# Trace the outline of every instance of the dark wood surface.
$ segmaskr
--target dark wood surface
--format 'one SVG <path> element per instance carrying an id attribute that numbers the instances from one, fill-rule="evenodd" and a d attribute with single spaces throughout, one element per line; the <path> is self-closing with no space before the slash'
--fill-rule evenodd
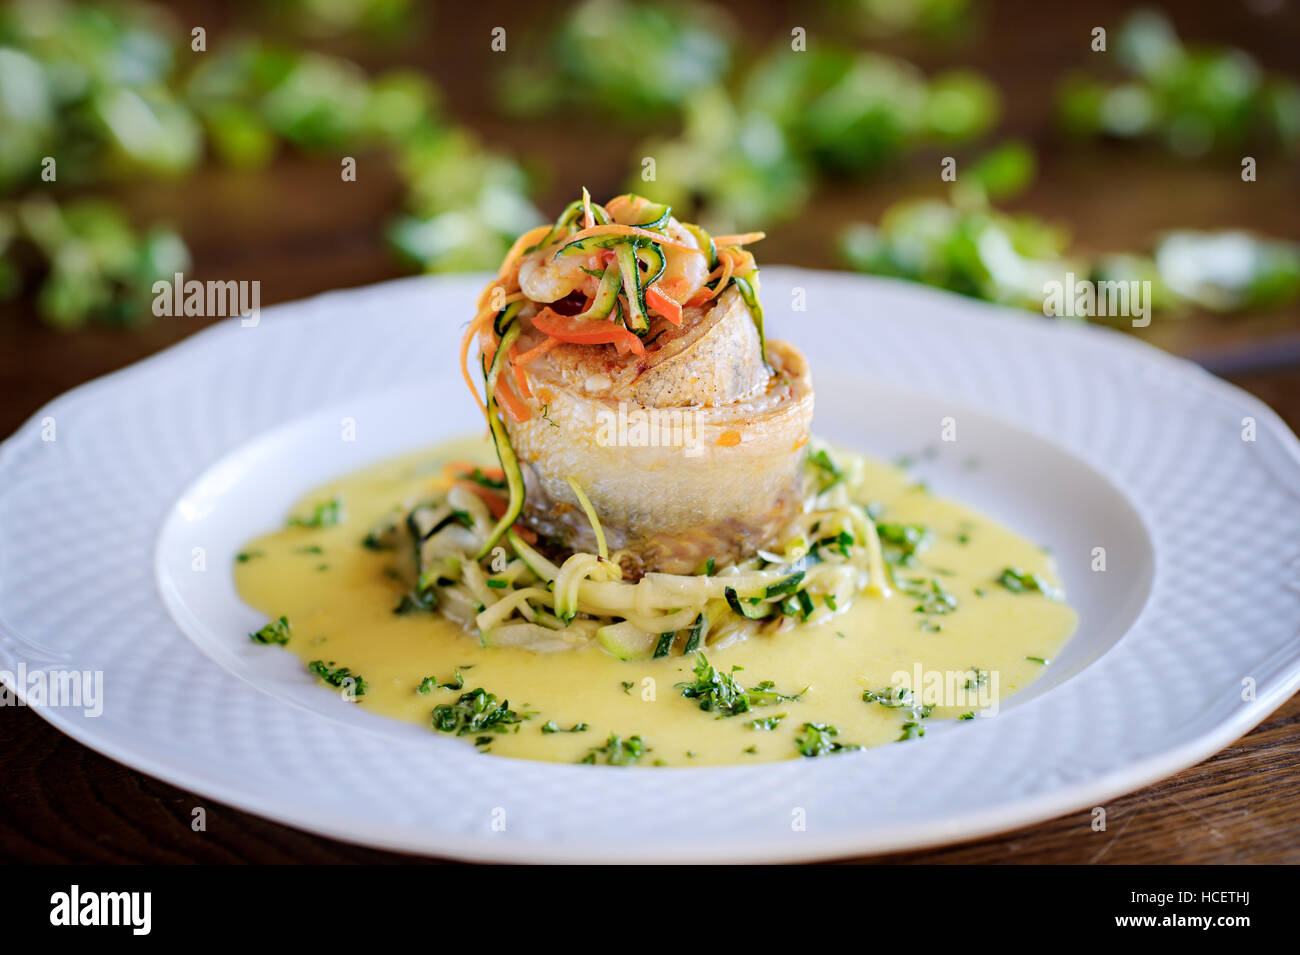
<path id="1" fill-rule="evenodd" d="M 960 63 L 989 70 L 1007 93 L 1005 130 L 1033 139 L 1043 157 L 1039 183 L 1015 208 L 1070 221 L 1082 249 L 1142 248 L 1161 228 L 1245 226 L 1300 240 L 1300 169 L 1293 161 L 1262 163 L 1259 183 L 1242 184 L 1234 156 L 1187 164 L 1128 148 L 1062 149 L 1049 132 L 1047 89 L 1059 69 L 1080 63 L 1092 24 L 1116 25 L 1118 4 L 999 4 L 992 7 L 974 43 L 949 50 L 903 49 L 928 68 Z M 112 762 L 65 737 L 26 708 L 3 708 L 0 719 L 0 858 L 29 862 L 373 863 L 422 861 L 315 837 L 213 803 Z M 1108 831 L 1093 833 L 1086 811 L 969 844 L 864 860 L 904 863 L 1153 863 L 1300 862 L 1300 703 L 1297 696 L 1229 748 L 1190 770 L 1108 804 Z M 264 304 L 392 277 L 400 271 L 383 246 L 379 231 L 400 200 L 399 184 L 381 159 L 364 162 L 358 183 L 340 185 L 336 164 L 284 157 L 264 174 L 248 175 L 207 168 L 189 182 L 142 186 L 119 193 L 142 222 L 165 217 L 179 227 L 195 252 L 194 278 L 260 279 Z M 449 91 L 450 110 L 497 147 L 544 156 L 555 171 L 540 200 L 549 213 L 582 182 L 598 195 L 619 189 L 636 136 L 568 137 L 548 123 L 513 123 L 482 117 L 487 95 L 478 79 L 496 67 L 468 37 L 482 36 L 503 14 L 491 4 L 459 6 L 455 23 L 444 17 L 426 40 L 382 59 L 429 68 Z M 167 318 L 133 332 L 97 329 L 66 335 L 44 328 L 22 304 L 0 310 L 0 434 L 8 435 L 43 404 L 70 387 L 133 362 L 195 332 L 203 320 Z M 1300 429 L 1300 319 L 1294 307 L 1255 316 L 1156 318 L 1144 336 L 1164 348 L 1196 359 L 1273 405 L 1293 429 Z M 874 217 L 896 197 L 939 189 L 929 156 L 920 158 L 878 181 L 823 186 L 806 216 L 774 231 L 762 250 L 762 261 L 825 266 L 827 224 Z M 1294 69 L 1295 10 L 1278 22 L 1230 5 L 1208 3 L 1178 10 L 1180 28 L 1192 38 L 1245 45 L 1273 69 Z M 762 2 L 745 24 L 748 37 L 781 36 L 803 19 Z M 226 21 L 220 5 L 180 4 L 208 16 L 209 32 L 219 42 Z M 208 808 L 207 832 L 190 831 L 190 810 L 199 804 Z"/>

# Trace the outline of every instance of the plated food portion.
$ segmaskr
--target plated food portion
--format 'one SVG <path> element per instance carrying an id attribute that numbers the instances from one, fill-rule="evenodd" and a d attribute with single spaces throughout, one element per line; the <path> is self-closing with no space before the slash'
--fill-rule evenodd
<path id="1" fill-rule="evenodd" d="M 309 494 L 284 528 L 247 545 L 235 566 L 241 595 L 271 618 L 251 639 L 287 647 L 350 703 L 427 725 L 495 754 L 622 765 L 695 765 L 823 755 L 922 736 L 934 720 L 995 714 L 999 701 L 1039 676 L 1075 626 L 1048 554 L 989 519 L 931 493 L 904 472 L 810 438 L 814 384 L 798 348 L 766 337 L 752 245 L 762 234 L 713 236 L 641 196 L 625 195 L 599 205 L 584 192 L 555 221 L 522 235 L 483 294 L 459 349 L 463 371 L 487 419 L 492 444 L 471 440 L 372 468 Z"/>

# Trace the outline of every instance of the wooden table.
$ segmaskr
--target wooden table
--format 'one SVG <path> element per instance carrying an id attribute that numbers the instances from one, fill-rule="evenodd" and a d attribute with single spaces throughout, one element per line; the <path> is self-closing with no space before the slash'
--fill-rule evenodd
<path id="1" fill-rule="evenodd" d="M 1126 149 L 1064 150 L 1050 135 L 1044 91 L 1059 68 L 1078 63 L 1091 24 L 1117 25 L 1116 3 L 1098 6 L 1004 5 L 993 6 L 976 45 L 951 52 L 913 51 L 929 68 L 957 62 L 989 70 L 1007 92 L 1007 130 L 1033 139 L 1043 155 L 1040 182 L 1015 208 L 1069 220 L 1085 249 L 1139 248 L 1163 228 L 1245 226 L 1300 240 L 1300 171 L 1294 163 L 1264 166 L 1259 183 L 1241 184 L 1233 162 L 1172 165 L 1160 156 Z M 0 857 L 31 862 L 406 862 L 419 860 L 318 838 L 215 804 L 112 762 L 65 737 L 26 708 L 0 710 Z M 1297 696 L 1231 747 L 1192 769 L 1108 804 L 1108 831 L 1094 834 L 1086 811 L 978 842 L 863 861 L 917 862 L 1144 863 L 1300 862 L 1300 701 Z M 399 274 L 378 235 L 401 196 L 396 179 L 381 160 L 363 162 L 358 182 L 340 185 L 336 164 L 284 157 L 267 174 L 243 175 L 208 169 L 186 184 L 151 184 L 120 193 L 141 221 L 167 217 L 183 231 L 196 256 L 192 278 L 260 279 L 265 304 Z M 435 36 L 395 59 L 431 68 L 452 96 L 448 102 L 495 146 L 544 156 L 560 171 L 541 198 L 550 213 L 581 183 L 598 195 L 619 191 L 636 134 L 558 135 L 552 124 L 482 119 L 486 93 L 462 81 L 492 67 L 479 48 L 457 37 L 485 35 L 501 13 L 489 4 L 460 7 L 455 31 L 442 22 Z M 202 319 L 162 319 L 134 333 L 97 329 L 66 335 L 43 328 L 22 304 L 0 311 L 0 435 L 7 435 L 47 401 L 69 388 L 146 356 L 198 330 Z M 1144 335 L 1162 347 L 1195 358 L 1270 403 L 1295 430 L 1300 430 L 1300 317 L 1292 308 L 1237 318 L 1156 319 Z M 882 180 L 824 187 L 800 221 L 774 231 L 761 252 L 764 261 L 825 266 L 827 223 L 874 218 L 893 198 L 939 187 L 924 155 Z M 1290 30 L 1215 3 L 1180 12 L 1180 25 L 1195 37 L 1246 45 L 1275 70 L 1293 63 L 1294 11 Z M 749 5 L 748 32 L 766 36 L 788 34 L 788 20 L 775 4 Z M 210 14 L 210 43 L 221 40 L 222 7 L 191 5 Z M 208 807 L 208 830 L 190 831 L 190 809 Z"/>

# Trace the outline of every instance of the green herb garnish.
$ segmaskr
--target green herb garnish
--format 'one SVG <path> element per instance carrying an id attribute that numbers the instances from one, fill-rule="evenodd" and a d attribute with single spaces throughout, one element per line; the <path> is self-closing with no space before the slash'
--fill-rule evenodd
<path id="1" fill-rule="evenodd" d="M 295 516 L 290 518 L 289 525 L 310 528 L 325 528 L 335 526 L 343 520 L 343 503 L 341 497 L 335 497 L 328 501 L 316 505 L 308 517 Z"/>
<path id="2" fill-rule="evenodd" d="M 835 739 L 840 731 L 835 727 L 824 723 L 806 722 L 802 726 L 803 735 L 795 738 L 796 746 L 801 755 L 807 757 L 817 757 L 840 752 L 859 750 L 864 748 L 857 744 L 845 743 Z"/>
<path id="3" fill-rule="evenodd" d="M 290 636 L 290 624 L 285 616 L 281 616 L 277 620 L 270 622 L 255 632 L 249 634 L 250 639 L 256 643 L 264 645 L 286 645 Z"/>
<path id="4" fill-rule="evenodd" d="M 908 721 L 903 724 L 902 729 L 902 733 L 897 741 L 905 741 L 925 736 L 925 729 L 923 725 L 918 722 Z"/>
<path id="5" fill-rule="evenodd" d="M 571 733 L 586 732 L 590 727 L 584 722 L 578 722 L 568 729 L 565 729 L 559 726 L 553 720 L 549 720 L 540 727 L 542 734 Z"/>
<path id="6" fill-rule="evenodd" d="M 1010 567 L 1003 570 L 996 581 L 1012 593 L 1021 594 L 1029 592 L 1036 592 L 1053 599 L 1057 596 L 1056 591 L 1039 576 Z"/>
<path id="7" fill-rule="evenodd" d="M 348 667 L 336 667 L 333 663 L 327 664 L 320 660 L 315 660 L 308 663 L 308 670 L 327 684 L 339 688 L 348 690 L 351 697 L 356 698 L 365 695 L 367 688 L 366 680 L 359 675 L 354 675 Z"/>
<path id="8" fill-rule="evenodd" d="M 771 681 L 764 681 L 747 690 L 732 674 L 741 668 L 735 666 L 730 673 L 723 673 L 709 663 L 703 652 L 697 652 L 693 672 L 695 679 L 690 682 L 680 682 L 675 685 L 686 698 L 696 700 L 701 710 L 719 713 L 719 718 L 738 715 L 749 711 L 752 707 L 797 700 L 802 694 L 786 695 L 776 691 Z"/>
<path id="9" fill-rule="evenodd" d="M 520 714 L 509 708 L 508 701 L 498 702 L 496 696 L 480 687 L 462 694 L 454 704 L 440 704 L 433 709 L 432 724 L 436 730 L 461 736 L 486 732 L 505 733 L 508 726 L 519 724 L 531 714 Z"/>
<path id="10" fill-rule="evenodd" d="M 625 740 L 612 732 L 602 747 L 594 747 L 579 763 L 592 764 L 603 763 L 607 765 L 624 766 L 633 764 L 649 750 L 639 736 L 633 736 Z"/>

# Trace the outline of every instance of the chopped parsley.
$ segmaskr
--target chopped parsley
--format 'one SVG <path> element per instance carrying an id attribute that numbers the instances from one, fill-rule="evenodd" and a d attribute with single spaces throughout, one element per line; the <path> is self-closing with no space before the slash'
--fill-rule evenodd
<path id="1" fill-rule="evenodd" d="M 998 583 L 1012 593 L 1021 594 L 1029 592 L 1036 592 L 1053 599 L 1056 599 L 1056 592 L 1050 585 L 1036 574 L 1024 572 L 1016 568 L 1009 567 L 1004 569 L 997 579 Z"/>
<path id="2" fill-rule="evenodd" d="M 559 726 L 553 720 L 549 720 L 540 727 L 542 734 L 571 733 L 584 732 L 591 728 L 584 722 L 578 722 L 568 729 L 565 729 Z"/>
<path id="3" fill-rule="evenodd" d="M 914 608 L 915 613 L 930 615 L 946 615 L 957 609 L 958 603 L 955 597 L 943 587 L 937 578 L 920 578 L 900 578 L 896 581 L 898 588 L 904 593 L 921 601 Z"/>
<path id="4" fill-rule="evenodd" d="M 437 689 L 438 685 L 436 676 L 431 675 L 424 678 L 419 684 L 416 689 L 417 694 L 427 695 Z"/>
<path id="5" fill-rule="evenodd" d="M 802 728 L 803 735 L 796 738 L 795 742 L 800 755 L 807 757 L 817 757 L 836 753 L 863 749 L 861 745 L 842 742 L 835 738 L 840 733 L 836 727 L 824 723 L 806 722 Z"/>
<path id="6" fill-rule="evenodd" d="M 320 660 L 315 660 L 308 663 L 308 670 L 327 684 L 338 688 L 348 690 L 353 699 L 365 695 L 367 688 L 366 680 L 359 675 L 354 675 L 348 667 L 336 667 L 333 662 L 327 664 Z"/>
<path id="7" fill-rule="evenodd" d="M 685 698 L 696 700 L 701 710 L 719 713 L 719 718 L 738 715 L 750 711 L 753 707 L 796 700 L 803 694 L 786 695 L 776 691 L 772 681 L 763 681 L 748 690 L 737 681 L 733 674 L 741 668 L 734 666 L 731 672 L 722 672 L 709 663 L 703 652 L 697 652 L 693 670 L 694 680 L 675 684 Z"/>
<path id="8" fill-rule="evenodd" d="M 290 518 L 289 525 L 310 528 L 323 528 L 335 526 L 343 520 L 343 500 L 339 497 L 335 497 L 330 500 L 316 505 L 308 517 L 295 516 Z"/>
<path id="9" fill-rule="evenodd" d="M 747 725 L 752 729 L 762 731 L 773 731 L 787 715 L 783 713 L 770 716 L 765 718 L 752 720 Z"/>
<path id="10" fill-rule="evenodd" d="M 879 690 L 866 690 L 862 695 L 862 701 L 869 703 L 876 703 L 884 707 L 892 709 L 909 709 L 913 718 L 919 720 L 928 718 L 932 713 L 934 708 L 934 704 L 922 704 L 918 702 L 915 692 L 911 688 L 891 687 Z"/>
<path id="11" fill-rule="evenodd" d="M 923 725 L 918 722 L 908 721 L 903 724 L 902 729 L 902 733 L 897 741 L 901 742 L 925 736 L 925 729 Z"/>
<path id="12" fill-rule="evenodd" d="M 917 554 L 926 549 L 934 539 L 931 530 L 923 525 L 877 522 L 876 529 L 881 541 L 883 559 L 888 563 L 907 566 L 913 563 Z"/>
<path id="13" fill-rule="evenodd" d="M 603 746 L 593 748 L 579 763 L 586 764 L 594 764 L 603 763 L 607 765 L 624 766 L 633 764 L 650 749 L 644 744 L 640 736 L 632 736 L 625 740 L 612 732 Z"/>
<path id="14" fill-rule="evenodd" d="M 439 683 L 436 676 L 431 675 L 424 678 L 417 687 L 416 692 L 422 695 L 427 695 L 437 689 L 446 689 L 456 691 L 463 689 L 465 682 L 464 677 L 459 668 L 454 671 L 454 676 L 450 681 Z M 468 665 L 463 668 L 470 668 Z"/>
<path id="15" fill-rule="evenodd" d="M 249 634 L 250 639 L 256 643 L 264 645 L 286 645 L 290 636 L 290 623 L 284 615 L 276 620 L 268 623 L 257 631 Z"/>
<path id="16" fill-rule="evenodd" d="M 507 726 L 519 724 L 531 714 L 521 714 L 509 708 L 509 701 L 498 702 L 496 696 L 480 687 L 462 694 L 454 704 L 439 704 L 432 712 L 432 725 L 435 730 L 460 736 L 489 732 L 502 733 L 508 732 Z"/>
<path id="17" fill-rule="evenodd" d="M 251 560 L 265 555 L 265 552 L 260 550 L 252 550 L 248 551 L 241 551 L 236 556 L 236 560 L 241 563 L 245 563 Z"/>

